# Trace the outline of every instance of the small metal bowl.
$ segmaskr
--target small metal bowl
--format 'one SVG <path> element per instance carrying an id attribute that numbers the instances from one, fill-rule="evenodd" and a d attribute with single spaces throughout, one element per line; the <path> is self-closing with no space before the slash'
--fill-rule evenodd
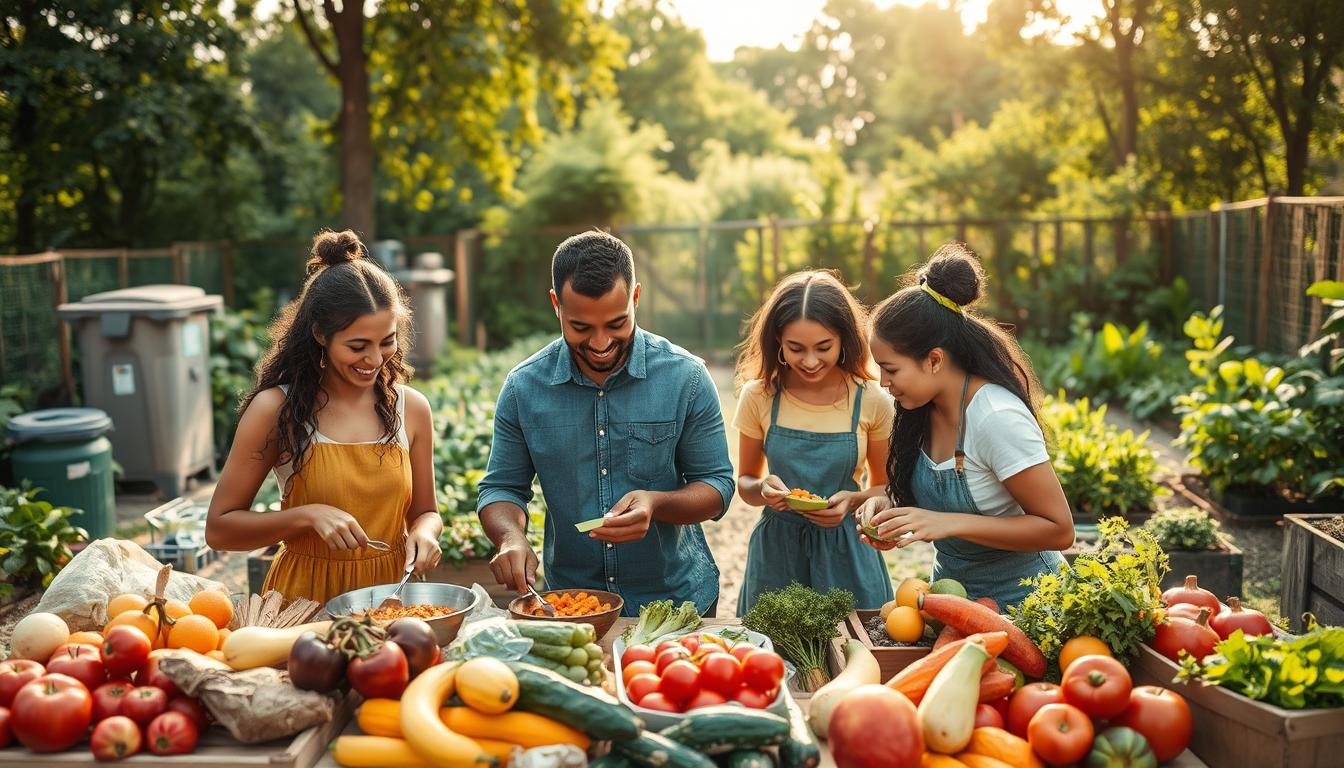
<path id="1" fill-rule="evenodd" d="M 542 597 L 548 600 L 553 596 L 565 592 L 585 592 L 598 598 L 599 602 L 604 602 L 613 605 L 610 610 L 582 616 L 563 616 L 557 615 L 553 617 L 533 615 L 527 611 L 537 606 L 537 600 L 530 595 L 522 595 L 511 601 L 508 607 L 512 619 L 558 622 L 587 623 L 593 626 L 599 643 L 612 627 L 621 614 L 624 602 L 616 593 L 599 590 L 585 589 L 561 589 L 538 592 Z"/>
<path id="2" fill-rule="evenodd" d="M 425 620 L 433 630 L 439 645 L 446 646 L 455 639 L 467 613 L 476 608 L 481 598 L 469 588 L 453 584 L 430 582 L 408 582 L 400 593 L 405 606 L 428 605 L 453 608 L 453 612 Z M 353 590 L 331 599 L 325 606 L 326 611 L 331 617 L 349 616 L 377 608 L 383 600 L 395 591 L 397 584 L 385 584 Z"/>

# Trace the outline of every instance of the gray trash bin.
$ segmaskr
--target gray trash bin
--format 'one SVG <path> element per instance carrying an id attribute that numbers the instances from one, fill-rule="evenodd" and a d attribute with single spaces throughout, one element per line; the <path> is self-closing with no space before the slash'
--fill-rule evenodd
<path id="1" fill-rule="evenodd" d="M 107 412 L 116 427 L 111 437 L 115 458 L 124 470 L 123 479 L 153 481 L 168 498 L 180 496 L 187 478 L 204 470 L 214 471 L 208 316 L 222 308 L 222 298 L 190 285 L 149 285 L 91 295 L 58 308 L 59 316 L 73 324 L 79 345 L 84 403 Z"/>
<path id="2" fill-rule="evenodd" d="M 414 366 L 425 370 L 446 347 L 449 336 L 449 323 L 445 288 L 454 278 L 453 270 L 444 268 L 442 254 L 428 251 L 415 257 L 415 268 L 396 272 L 395 276 L 406 288 L 414 316 L 414 329 L 415 339 L 411 350 L 410 361 Z"/>

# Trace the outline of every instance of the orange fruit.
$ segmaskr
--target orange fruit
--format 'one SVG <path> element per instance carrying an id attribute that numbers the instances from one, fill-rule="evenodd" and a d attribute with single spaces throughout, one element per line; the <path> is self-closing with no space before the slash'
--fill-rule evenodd
<path id="1" fill-rule="evenodd" d="M 930 585 L 924 580 L 910 576 L 901 582 L 896 592 L 896 602 L 898 606 L 918 608 L 918 596 L 930 592 Z"/>
<path id="2" fill-rule="evenodd" d="M 126 625 L 133 626 L 141 630 L 148 638 L 155 638 L 158 633 L 157 621 L 148 614 L 138 611 L 126 611 L 110 620 L 104 628 L 104 634 L 114 626 Z"/>
<path id="3" fill-rule="evenodd" d="M 1066 642 L 1061 649 L 1059 656 L 1059 665 L 1062 674 L 1078 658 L 1089 655 L 1095 655 L 1114 656 L 1106 644 L 1096 637 L 1083 635 L 1074 638 Z"/>
<path id="4" fill-rule="evenodd" d="M 220 628 L 218 631 L 218 649 L 221 650 L 223 645 L 231 633 L 231 630 L 227 628 Z"/>
<path id="5" fill-rule="evenodd" d="M 128 593 L 117 595 L 109 600 L 107 606 L 107 612 L 109 619 L 114 618 L 122 613 L 131 610 L 141 611 L 148 605 L 148 600 L 142 595 Z"/>
<path id="6" fill-rule="evenodd" d="M 170 631 L 167 647 L 173 649 L 188 649 L 204 655 L 218 648 L 219 642 L 218 630 L 210 619 L 204 616 L 186 615 L 177 620 Z"/>
<path id="7" fill-rule="evenodd" d="M 194 595 L 190 600 L 188 605 L 192 614 L 205 616 L 211 619 L 217 628 L 222 629 L 228 626 L 233 616 L 233 606 L 229 596 L 216 590 L 204 590 Z"/>
<path id="8" fill-rule="evenodd" d="M 898 606 L 889 613 L 886 619 L 886 627 L 888 635 L 897 642 L 914 643 L 922 637 L 924 632 L 924 621 L 919 611 L 915 608 L 907 606 Z"/>
<path id="9" fill-rule="evenodd" d="M 99 632 L 86 631 L 76 632 L 71 634 L 67 642 L 70 644 L 86 644 L 101 648 L 103 641 L 103 637 Z"/>

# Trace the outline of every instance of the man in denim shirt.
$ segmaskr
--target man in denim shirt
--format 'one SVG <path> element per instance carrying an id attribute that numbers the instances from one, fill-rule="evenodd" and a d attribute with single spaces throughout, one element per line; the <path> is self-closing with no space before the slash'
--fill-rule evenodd
<path id="1" fill-rule="evenodd" d="M 555 589 L 606 589 L 623 596 L 625 616 L 637 616 L 640 606 L 659 599 L 692 600 L 702 614 L 713 616 L 718 600 L 718 571 L 699 524 L 722 516 L 735 489 L 717 391 L 703 362 L 683 349 L 636 326 L 635 317 L 641 286 L 635 282 L 631 250 L 621 240 L 602 232 L 588 232 L 566 239 L 553 254 L 551 300 L 564 335 L 510 371 L 498 398 L 488 471 L 479 485 L 478 511 L 484 530 L 499 550 L 490 563 L 497 581 L 522 593 L 534 582 L 538 560 L 524 536 L 533 478 L 538 477 L 547 501 L 544 544 L 546 582 Z M 604 524 L 589 533 L 578 533 L 574 524 L 601 516 Z"/>

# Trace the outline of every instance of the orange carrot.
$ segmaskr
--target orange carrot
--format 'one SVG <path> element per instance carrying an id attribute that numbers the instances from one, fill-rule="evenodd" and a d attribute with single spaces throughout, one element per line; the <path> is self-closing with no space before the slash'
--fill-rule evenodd
<path id="1" fill-rule="evenodd" d="M 980 703 L 995 701 L 1011 694 L 1016 683 L 1016 676 L 1008 672 L 996 668 L 982 674 L 978 699 Z"/>
<path id="2" fill-rule="evenodd" d="M 1030 678 L 1039 678 L 1045 673 L 1047 664 L 1045 657 L 1033 642 L 1009 620 L 986 606 L 957 596 L 931 593 L 919 595 L 919 608 L 934 618 L 965 633 L 1007 632 L 1008 643 L 1002 655 Z"/>
<path id="3" fill-rule="evenodd" d="M 984 605 L 998 613 L 1000 610 L 998 604 L 993 598 L 987 597 L 981 597 L 973 601 Z"/>
<path id="4" fill-rule="evenodd" d="M 900 692 L 916 704 L 920 701 L 937 674 L 956 654 L 965 645 L 970 642 L 980 642 L 992 657 L 998 656 L 1008 644 L 1007 634 L 1003 632 L 991 632 L 975 635 L 950 643 L 908 666 L 888 681 L 886 686 Z"/>

